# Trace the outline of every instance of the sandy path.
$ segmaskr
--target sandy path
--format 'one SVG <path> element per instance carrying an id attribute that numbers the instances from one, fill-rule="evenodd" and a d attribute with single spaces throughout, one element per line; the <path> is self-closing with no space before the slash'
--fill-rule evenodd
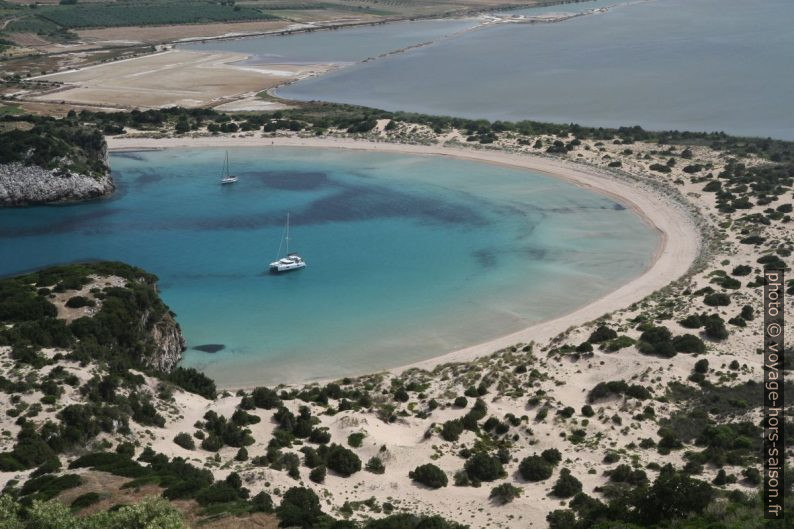
<path id="1" fill-rule="evenodd" d="M 635 211 L 647 222 L 660 232 L 661 238 L 654 261 L 644 273 L 617 289 L 563 316 L 538 323 L 514 333 L 419 362 L 391 369 L 396 372 L 415 367 L 430 369 L 442 363 L 469 360 L 518 343 L 543 342 L 570 328 L 598 318 L 607 313 L 624 308 L 644 298 L 685 274 L 700 253 L 700 233 L 694 221 L 682 205 L 670 198 L 638 184 L 621 180 L 597 169 L 559 160 L 533 155 L 439 146 L 417 145 L 332 138 L 260 137 L 204 137 L 200 138 L 107 138 L 109 150 L 156 149 L 175 147 L 256 147 L 279 146 L 322 148 L 339 148 L 428 155 L 448 156 L 521 168 L 545 173 L 617 199 Z"/>

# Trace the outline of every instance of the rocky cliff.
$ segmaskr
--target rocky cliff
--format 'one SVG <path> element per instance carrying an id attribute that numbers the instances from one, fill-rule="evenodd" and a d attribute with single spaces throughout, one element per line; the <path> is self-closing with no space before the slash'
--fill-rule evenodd
<path id="1" fill-rule="evenodd" d="M 59 168 L 53 169 L 47 169 L 34 165 L 28 165 L 18 162 L 0 164 L 0 206 L 17 206 L 78 201 L 98 198 L 110 195 L 116 188 L 109 172 L 99 176 L 90 176 Z"/>
<path id="2" fill-rule="evenodd" d="M 170 373 L 181 359 L 182 353 L 186 348 L 186 342 L 182 334 L 178 324 L 170 313 L 165 313 L 159 321 L 149 326 L 148 333 L 152 340 L 155 346 L 154 354 L 150 355 L 145 361 L 147 366 L 166 373 Z"/>

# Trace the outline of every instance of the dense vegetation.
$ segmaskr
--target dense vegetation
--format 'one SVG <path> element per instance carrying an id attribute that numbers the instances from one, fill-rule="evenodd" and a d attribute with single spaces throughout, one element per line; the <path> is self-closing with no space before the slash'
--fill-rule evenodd
<path id="1" fill-rule="evenodd" d="M 29 129 L 17 128 L 0 132 L 0 164 L 14 162 L 36 165 L 49 169 L 58 168 L 90 175 L 104 175 L 108 170 L 105 158 L 106 145 L 102 133 L 94 127 L 81 124 L 73 120 L 62 120 L 29 116 L 25 116 L 23 120 L 33 126 Z M 20 121 L 12 116 L 3 116 L 9 121 Z"/>
<path id="2" fill-rule="evenodd" d="M 57 454 L 88 442 L 102 433 L 130 433 L 129 421 L 145 426 L 163 427 L 165 420 L 154 407 L 148 394 L 137 390 L 146 380 L 129 369 L 136 369 L 210 398 L 215 396 L 214 382 L 193 369 L 178 368 L 169 374 L 156 371 L 151 361 L 158 351 L 150 330 L 171 315 L 155 291 L 156 277 L 132 266 L 110 261 L 52 267 L 21 276 L 0 280 L 0 324 L 0 344 L 12 347 L 10 357 L 17 365 L 39 369 L 48 365 L 54 366 L 44 376 L 15 381 L 0 377 L 0 390 L 13 395 L 33 390 L 42 391 L 41 404 L 57 404 L 66 387 L 78 388 L 83 402 L 66 406 L 57 414 L 58 422 L 49 421 L 37 429 L 32 419 L 35 415 L 34 409 L 16 408 L 7 412 L 18 417 L 17 423 L 22 427 L 12 450 L 0 454 L 0 470 L 16 471 L 51 463 Z M 102 303 L 93 315 L 80 317 L 68 324 L 57 317 L 57 310 L 50 300 L 50 296 L 83 288 L 92 281 L 90 276 L 116 276 L 126 281 L 126 285 L 92 289 L 92 297 Z M 95 362 L 105 367 L 105 374 L 94 376 L 83 384 L 58 363 L 63 354 L 48 358 L 39 351 L 44 347 L 67 349 L 66 359 L 83 363 Z"/>
<path id="3" fill-rule="evenodd" d="M 0 321 L 14 323 L 13 327 L 0 329 L 0 344 L 9 345 L 20 351 L 26 348 L 52 347 L 73 348 L 71 355 L 79 361 L 104 360 L 117 368 L 146 368 L 148 360 L 154 355 L 157 346 L 150 334 L 151 329 L 170 311 L 157 294 L 155 287 L 156 276 L 134 267 L 120 263 L 108 262 L 96 262 L 52 267 L 21 276 L 0 280 Z M 93 295 L 102 302 L 96 314 L 78 318 L 67 325 L 64 321 L 56 318 L 57 310 L 48 299 L 56 294 L 80 289 L 91 282 L 91 275 L 104 276 L 117 276 L 127 281 L 123 287 L 107 287 Z"/>
<path id="4" fill-rule="evenodd" d="M 95 3 L 61 2 L 61 5 L 39 7 L 35 14 L 36 18 L 53 23 L 63 28 L 71 29 L 105 27 L 188 24 L 219 22 L 228 22 L 277 19 L 277 17 L 254 8 L 246 6 L 235 6 L 233 2 L 214 2 L 198 0 L 147 1 L 143 0 L 132 3 Z"/>

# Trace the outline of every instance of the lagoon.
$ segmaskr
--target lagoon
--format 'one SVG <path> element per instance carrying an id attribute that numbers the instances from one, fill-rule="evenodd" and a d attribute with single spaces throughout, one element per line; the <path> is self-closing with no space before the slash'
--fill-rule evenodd
<path id="1" fill-rule="evenodd" d="M 189 345 L 183 363 L 203 370 L 225 387 L 351 375 L 406 364 L 494 338 L 570 311 L 603 295 L 642 273 L 650 264 L 659 241 L 657 232 L 619 202 L 550 176 L 513 168 L 440 157 L 321 149 L 270 147 L 229 149 L 233 169 L 240 181 L 232 186 L 219 186 L 223 149 L 175 149 L 111 154 L 110 162 L 120 189 L 112 199 L 80 204 L 0 210 L 0 273 L 5 275 L 57 263 L 91 259 L 123 260 L 159 275 L 161 295 L 177 315 Z M 267 274 L 267 264 L 276 257 L 287 211 L 291 213 L 292 244 L 310 264 L 305 270 L 278 276 Z"/>
<path id="2" fill-rule="evenodd" d="M 731 134 L 794 140 L 794 107 L 790 101 L 794 85 L 792 63 L 794 3 L 788 0 L 656 0 L 642 1 L 600 0 L 516 11 L 512 14 L 531 15 L 609 8 L 606 13 L 582 16 L 558 23 L 490 24 L 471 31 L 472 19 L 445 22 L 407 22 L 346 30 L 188 45 L 190 49 L 240 51 L 253 54 L 256 61 L 318 60 L 348 64 L 421 42 L 433 41 L 429 45 L 355 64 L 278 88 L 277 95 L 292 100 L 319 100 L 441 115 L 514 121 L 523 119 L 613 127 L 638 125 L 655 130 L 724 131 Z"/>

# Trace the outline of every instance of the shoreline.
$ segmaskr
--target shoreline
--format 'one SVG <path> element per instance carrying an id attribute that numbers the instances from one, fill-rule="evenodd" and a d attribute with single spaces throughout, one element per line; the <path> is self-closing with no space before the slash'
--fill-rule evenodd
<path id="1" fill-rule="evenodd" d="M 415 368 L 429 370 L 446 363 L 468 361 L 520 343 L 540 342 L 548 340 L 570 328 L 589 322 L 613 311 L 625 308 L 664 287 L 687 273 L 701 253 L 702 238 L 694 219 L 680 202 L 636 182 L 628 183 L 615 174 L 565 161 L 535 155 L 434 145 L 422 145 L 354 140 L 344 138 L 248 137 L 151 138 L 107 137 L 108 151 L 158 150 L 183 147 L 277 147 L 330 148 L 452 157 L 540 172 L 621 201 L 660 234 L 660 240 L 650 264 L 643 273 L 612 291 L 561 316 L 539 322 L 520 330 L 489 340 L 423 360 L 380 370 L 397 374 Z M 311 379 L 286 385 L 317 383 L 325 380 Z M 223 389 L 248 389 L 248 385 L 230 385 Z M 367 373 L 356 373 L 349 376 L 359 376 Z"/>

